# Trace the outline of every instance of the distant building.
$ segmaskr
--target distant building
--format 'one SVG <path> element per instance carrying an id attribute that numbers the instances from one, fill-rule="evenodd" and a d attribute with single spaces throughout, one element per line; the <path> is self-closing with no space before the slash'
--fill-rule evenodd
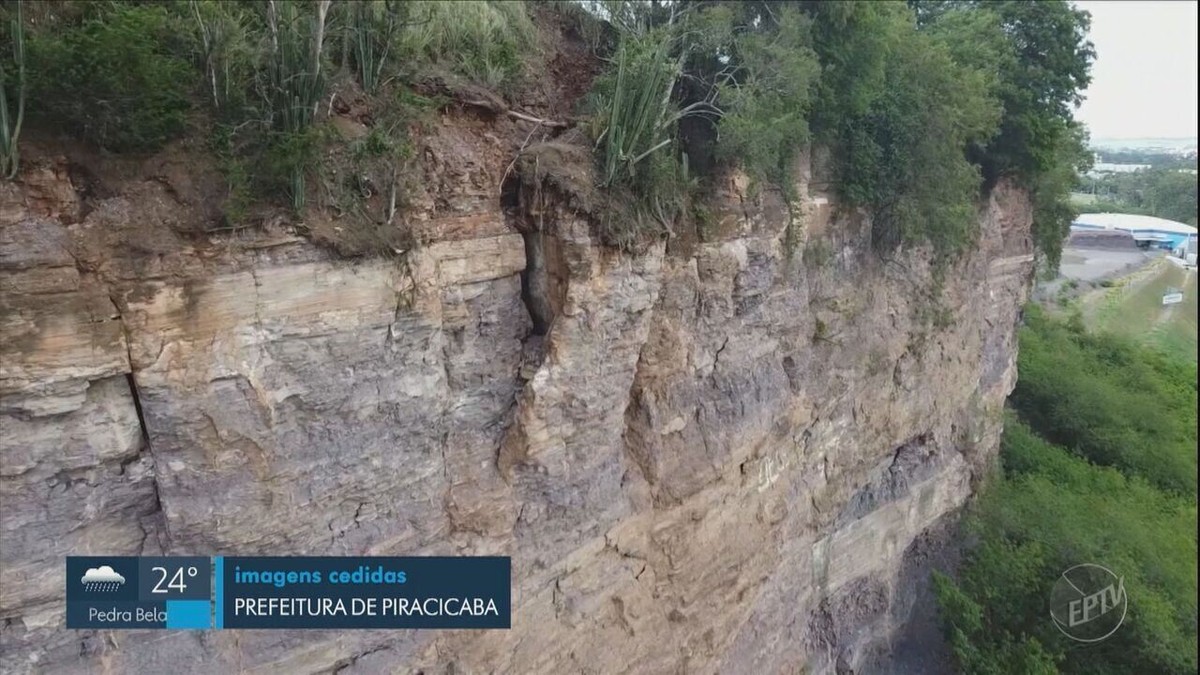
<path id="1" fill-rule="evenodd" d="M 1127 164 L 1113 163 L 1095 162 L 1090 173 L 1098 174 L 1113 173 L 1129 173 L 1152 168 L 1150 164 Z"/>
<path id="2" fill-rule="evenodd" d="M 1127 214 L 1101 213 L 1079 214 L 1071 226 L 1072 233 L 1094 231 L 1106 231 L 1127 232 L 1143 248 L 1155 247 L 1171 251 L 1180 257 L 1186 258 L 1188 252 L 1195 252 L 1198 228 L 1178 222 L 1150 216 Z"/>

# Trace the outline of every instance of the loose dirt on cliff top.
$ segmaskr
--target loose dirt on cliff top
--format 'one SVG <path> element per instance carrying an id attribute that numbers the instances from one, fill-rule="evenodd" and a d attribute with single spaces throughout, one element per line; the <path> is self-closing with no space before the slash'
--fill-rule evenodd
<path id="1" fill-rule="evenodd" d="M 45 175 L 66 176 L 74 198 L 48 193 L 45 202 L 25 205 L 33 214 L 67 213 L 72 224 L 73 253 L 85 268 L 101 269 L 117 258 L 125 270 L 158 265 L 167 273 L 186 274 L 193 264 L 163 263 L 170 258 L 223 258 L 283 242 L 311 241 L 337 257 L 392 256 L 427 242 L 486 235 L 503 224 L 499 216 L 502 182 L 525 147 L 554 141 L 576 123 L 575 111 L 603 65 L 581 32 L 580 19 L 564 11 L 538 6 L 531 11 L 538 42 L 514 88 L 502 94 L 435 70 L 406 83 L 393 82 L 377 94 L 367 95 L 348 72 L 335 73 L 314 123 L 321 139 L 320 160 L 306 176 L 307 209 L 299 216 L 277 198 L 245 200 L 212 151 L 209 136 L 215 122 L 202 112 L 194 113 L 186 134 L 152 155 L 112 154 L 32 128 L 25 133 L 21 181 L 36 187 Z M 586 149 L 587 143 L 576 138 L 567 142 Z M 574 164 L 584 161 L 572 150 Z"/>

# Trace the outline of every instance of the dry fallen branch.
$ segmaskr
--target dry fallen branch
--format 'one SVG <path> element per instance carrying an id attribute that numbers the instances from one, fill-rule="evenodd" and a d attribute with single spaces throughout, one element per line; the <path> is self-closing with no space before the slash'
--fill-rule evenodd
<path id="1" fill-rule="evenodd" d="M 540 118 L 514 110 L 510 109 L 502 104 L 495 101 L 479 100 L 460 100 L 464 105 L 468 105 L 485 109 L 495 114 L 504 114 L 517 119 L 534 123 L 538 125 L 553 128 L 566 128 L 572 125 L 567 122 L 551 120 Z"/>

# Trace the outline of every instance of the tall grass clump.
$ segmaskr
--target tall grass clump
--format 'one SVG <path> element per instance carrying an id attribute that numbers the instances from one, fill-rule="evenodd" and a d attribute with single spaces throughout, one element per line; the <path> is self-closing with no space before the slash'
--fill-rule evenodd
<path id="1" fill-rule="evenodd" d="M 190 104 L 189 96 L 196 82 L 196 71 L 181 53 L 186 51 L 175 15 L 162 5 L 115 4 L 98 6 L 78 24 L 65 24 L 31 33 L 26 40 L 31 111 L 41 120 L 52 122 L 82 138 L 112 151 L 151 151 L 183 131 Z"/>
<path id="2" fill-rule="evenodd" d="M 393 45 L 401 28 L 407 23 L 407 18 L 412 8 L 411 3 L 388 0 L 365 0 L 351 4 L 349 11 L 349 36 L 353 51 L 353 59 L 363 90 L 374 94 L 381 84 Z"/>
<path id="3" fill-rule="evenodd" d="M 518 0 L 490 1 L 421 0 L 405 3 L 409 18 L 397 35 L 396 46 L 401 63 L 439 66 L 474 83 L 494 89 L 500 89 L 515 84 L 521 76 L 525 65 L 524 56 L 537 42 L 537 32 L 530 18 L 525 3 Z"/>
<path id="4" fill-rule="evenodd" d="M 681 59 L 671 55 L 672 39 L 664 30 L 643 35 L 629 36 L 622 41 L 617 51 L 612 71 L 599 87 L 597 147 L 601 150 L 601 186 L 608 187 L 618 184 L 635 185 L 638 178 L 638 165 L 655 152 L 666 148 L 673 139 L 674 124 L 679 117 L 670 96 L 681 70 Z"/>
<path id="5" fill-rule="evenodd" d="M 12 87 L 15 91 L 16 113 L 10 113 L 8 95 L 9 83 L 7 70 L 4 60 L 0 60 L 0 174 L 10 179 L 14 178 L 17 172 L 19 163 L 18 142 L 24 117 L 26 84 L 25 50 L 23 16 L 23 0 L 18 0 L 10 25 L 9 38 L 12 42 L 13 58 L 16 73 Z"/>
<path id="6" fill-rule="evenodd" d="M 330 0 L 319 0 L 312 5 L 268 0 L 266 15 L 269 45 L 265 76 L 265 93 L 273 136 L 269 160 L 273 169 L 287 177 L 289 194 L 295 211 L 302 211 L 305 201 L 305 173 L 314 156 L 316 143 L 311 132 L 312 123 L 325 89 L 325 79 L 322 70 L 322 51 Z"/>
<path id="7" fill-rule="evenodd" d="M 686 207 L 691 178 L 677 138 L 677 121 L 690 114 L 698 114 L 700 105 L 681 110 L 671 96 L 682 70 L 682 56 L 670 26 L 624 34 L 607 72 L 597 80 L 588 103 L 592 111 L 591 134 L 595 142 L 600 187 L 609 191 L 611 202 L 622 202 L 627 194 L 633 197 L 631 209 L 616 209 L 602 220 L 602 234 L 611 243 L 627 248 L 648 232 L 669 230 Z"/>
<path id="8" fill-rule="evenodd" d="M 201 67 L 204 73 L 205 89 L 218 116 L 223 121 L 233 121 L 247 113 L 249 86 L 262 63 L 262 51 L 259 39 L 263 30 L 261 17 L 243 4 L 216 0 L 190 0 L 188 8 L 195 22 Z"/>

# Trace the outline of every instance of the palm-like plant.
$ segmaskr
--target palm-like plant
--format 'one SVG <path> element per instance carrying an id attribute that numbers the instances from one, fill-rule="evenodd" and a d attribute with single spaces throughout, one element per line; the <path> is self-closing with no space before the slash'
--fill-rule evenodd
<path id="1" fill-rule="evenodd" d="M 300 10 L 299 3 L 267 1 L 267 21 L 270 43 L 268 64 L 266 97 L 272 114 L 272 125 L 275 131 L 284 135 L 285 143 L 304 145 L 302 137 L 311 125 L 324 90 L 325 81 L 321 69 L 322 51 L 326 20 L 331 0 L 318 0 L 315 4 L 315 11 L 310 17 Z M 305 197 L 305 167 L 297 148 L 292 149 L 288 168 L 293 208 L 298 211 L 303 209 Z"/>
<path id="2" fill-rule="evenodd" d="M 354 59 L 359 71 L 360 82 L 367 93 L 374 93 L 380 84 L 384 68 L 387 63 L 392 44 L 398 29 L 404 25 L 409 8 L 408 4 L 391 0 L 366 0 L 352 4 L 350 19 L 350 29 L 354 52 Z"/>
<path id="3" fill-rule="evenodd" d="M 610 84 L 601 96 L 597 147 L 603 149 L 602 184 L 607 187 L 617 183 L 632 184 L 636 182 L 639 164 L 655 153 L 671 145 L 674 139 L 675 124 L 681 119 L 691 115 L 721 116 L 721 112 L 713 103 L 713 96 L 678 109 L 672 104 L 672 94 L 688 54 L 674 31 L 676 24 L 673 17 L 667 25 L 652 29 L 628 32 L 623 38 L 615 56 L 615 70 Z"/>
<path id="4" fill-rule="evenodd" d="M 16 113 L 11 122 L 7 90 L 7 74 L 2 60 L 0 60 L 0 173 L 9 179 L 15 178 L 19 163 L 18 142 L 24 116 L 26 75 L 23 16 L 23 0 L 17 0 L 15 14 L 11 24 L 13 47 L 13 56 L 16 67 Z"/>

